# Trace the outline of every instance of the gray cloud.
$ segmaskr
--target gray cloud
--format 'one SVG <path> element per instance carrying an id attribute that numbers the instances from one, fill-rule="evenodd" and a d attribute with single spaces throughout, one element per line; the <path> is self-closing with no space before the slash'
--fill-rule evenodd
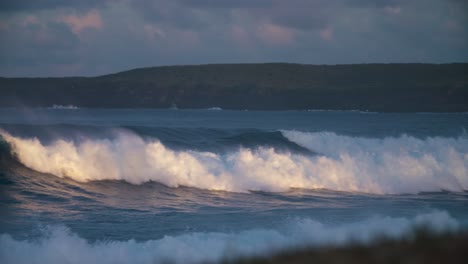
<path id="1" fill-rule="evenodd" d="M 77 1 L 69 0 L 2 0 L 0 3 L 0 11 L 5 12 L 27 11 L 38 10 L 54 9 L 59 8 L 71 8 L 82 9 L 102 7 L 113 1 L 111 0 L 81 0 Z"/>
<path id="2" fill-rule="evenodd" d="M 180 2 L 171 0 L 160 0 L 156 1 L 138 0 L 130 1 L 132 7 L 143 16 L 144 19 L 152 23 L 163 23 L 182 28 L 199 28 L 209 26 L 209 22 L 207 21 L 207 17 L 203 16 L 203 12 L 198 11 L 191 8 L 184 7 Z M 208 12 L 207 16 L 212 16 Z"/>
<path id="3" fill-rule="evenodd" d="M 320 64 L 386 62 L 443 62 L 468 61 L 468 36 L 466 4 L 463 0 L 383 0 L 379 1 L 361 0 L 352 1 L 348 0 L 250 0 L 229 1 L 225 0 L 165 0 L 67 1 L 63 0 L 15 1 L 0 2 L 0 72 L 0 76 L 98 75 L 138 67 L 159 65 L 244 62 L 267 62 L 278 61 Z"/>
<path id="4" fill-rule="evenodd" d="M 229 0 L 178 0 L 183 4 L 191 7 L 200 8 L 249 8 L 268 7 L 272 6 L 273 2 L 272 0 L 239 0 L 235 1 Z"/>
<path id="5" fill-rule="evenodd" d="M 338 7 L 333 1 L 315 1 L 293 0 L 290 2 L 277 2 L 274 7 L 263 11 L 263 15 L 267 17 L 276 24 L 283 26 L 304 30 L 308 30 L 322 28 L 326 26 L 332 18 L 333 9 Z"/>
<path id="6" fill-rule="evenodd" d="M 48 21 L 40 24 L 34 23 L 28 23 L 7 29 L 1 32 L 2 41 L 0 43 L 0 71 L 6 72 L 15 75 L 22 75 L 26 74 L 41 75 L 57 74 L 67 67 L 74 64 L 79 57 L 76 51 L 79 47 L 79 42 L 77 38 L 66 25 L 52 21 Z M 55 70 L 47 70 L 53 68 Z"/>
<path id="7" fill-rule="evenodd" d="M 379 8 L 388 6 L 392 6 L 401 4 L 405 2 L 405 0 L 345 0 L 344 3 L 349 6 L 353 7 L 364 7 Z"/>

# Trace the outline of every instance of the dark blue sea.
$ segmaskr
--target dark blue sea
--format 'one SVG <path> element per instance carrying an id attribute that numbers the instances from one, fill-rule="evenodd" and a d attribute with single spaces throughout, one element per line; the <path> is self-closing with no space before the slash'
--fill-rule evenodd
<path id="1" fill-rule="evenodd" d="M 371 242 L 383 236 L 394 238 L 410 237 L 416 228 L 424 227 L 434 232 L 456 232 L 468 229 L 468 114 L 342 112 L 336 111 L 229 111 L 216 108 L 203 110 L 87 109 L 58 107 L 50 109 L 0 109 L 0 263 L 186 263 L 213 262 L 245 256 L 266 255 L 290 249 Z"/>

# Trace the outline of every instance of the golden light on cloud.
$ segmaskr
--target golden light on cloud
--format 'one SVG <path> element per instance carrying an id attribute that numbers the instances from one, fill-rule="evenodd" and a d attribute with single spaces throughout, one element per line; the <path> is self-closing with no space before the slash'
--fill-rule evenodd
<path id="1" fill-rule="evenodd" d="M 79 35 L 83 30 L 88 29 L 101 29 L 103 26 L 101 16 L 98 10 L 94 9 L 93 9 L 82 15 L 69 15 L 63 16 L 60 20 L 64 22 L 71 27 L 71 29 L 75 34 Z"/>

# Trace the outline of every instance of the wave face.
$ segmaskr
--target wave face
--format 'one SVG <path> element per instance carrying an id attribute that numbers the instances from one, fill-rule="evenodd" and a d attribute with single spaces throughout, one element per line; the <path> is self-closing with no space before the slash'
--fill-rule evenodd
<path id="1" fill-rule="evenodd" d="M 261 255 L 290 248 L 319 245 L 341 245 L 352 242 L 368 243 L 375 239 L 384 236 L 392 238 L 400 238 L 406 235 L 419 226 L 423 226 L 434 232 L 455 231 L 459 229 L 459 223 L 444 211 L 435 211 L 431 213 L 418 215 L 412 218 L 394 217 L 373 217 L 362 221 L 335 226 L 327 225 L 309 218 L 299 218 L 291 220 L 282 230 L 260 229 L 255 229 L 234 233 L 189 233 L 177 236 L 166 236 L 161 239 L 138 242 L 134 240 L 124 241 L 99 241 L 91 243 L 62 226 L 54 226 L 45 229 L 41 238 L 30 240 L 17 240 L 6 234 L 0 235 L 0 258 L 6 263 L 102 263 L 195 263 L 213 261 L 243 256 Z"/>
<path id="2" fill-rule="evenodd" d="M 14 136 L 4 131 L 0 133 L 3 138 L 10 144 L 15 155 L 22 164 L 39 172 L 52 174 L 61 177 L 68 177 L 81 182 L 100 180 L 124 180 L 133 184 L 139 184 L 150 181 L 156 181 L 171 187 L 188 186 L 202 189 L 244 192 L 253 190 L 270 191 L 284 191 L 291 188 L 322 189 L 380 194 L 390 194 L 413 193 L 445 190 L 450 191 L 462 191 L 468 189 L 468 139 L 464 137 L 453 138 L 431 137 L 420 139 L 410 136 L 388 137 L 381 139 L 345 136 L 341 136 L 334 133 L 310 133 L 285 130 L 281 132 L 288 140 L 310 150 L 318 155 L 299 153 L 288 151 L 277 151 L 274 147 L 262 146 L 255 148 L 241 148 L 225 153 L 190 150 L 174 150 L 155 139 L 143 138 L 133 132 L 120 130 L 111 138 L 81 138 L 77 140 L 58 139 L 45 143 L 36 138 L 23 138 Z"/>

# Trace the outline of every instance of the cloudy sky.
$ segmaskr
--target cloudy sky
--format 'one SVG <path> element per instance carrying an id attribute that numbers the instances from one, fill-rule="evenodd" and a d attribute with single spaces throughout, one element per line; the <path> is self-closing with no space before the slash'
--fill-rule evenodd
<path id="1" fill-rule="evenodd" d="M 465 0 L 204 0 L 0 0 L 0 76 L 62 76 L 79 75 L 92 76 L 140 67 L 164 65 L 253 62 L 291 62 L 315 64 L 338 64 L 384 62 L 427 62 L 434 63 L 457 62 L 468 62 L 468 5 Z"/>

